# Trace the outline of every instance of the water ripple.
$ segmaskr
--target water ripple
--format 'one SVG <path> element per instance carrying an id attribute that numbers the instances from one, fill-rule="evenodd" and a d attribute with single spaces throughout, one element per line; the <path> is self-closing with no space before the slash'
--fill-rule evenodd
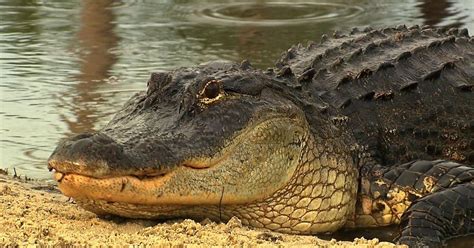
<path id="1" fill-rule="evenodd" d="M 275 26 L 286 25 L 297 25 L 307 23 L 313 23 L 322 22 L 345 18 L 351 18 L 361 13 L 365 10 L 360 6 L 331 3 L 322 3 L 300 2 L 295 3 L 285 2 L 269 2 L 264 4 L 248 3 L 233 3 L 209 5 L 198 9 L 194 11 L 195 21 L 210 22 L 214 24 L 231 25 Z"/>

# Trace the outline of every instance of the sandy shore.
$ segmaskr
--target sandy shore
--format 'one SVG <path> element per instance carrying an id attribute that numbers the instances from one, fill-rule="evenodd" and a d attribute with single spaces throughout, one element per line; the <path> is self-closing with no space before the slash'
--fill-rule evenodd
<path id="1" fill-rule="evenodd" d="M 190 220 L 177 220 L 163 223 L 145 220 L 131 220 L 118 218 L 106 219 L 99 218 L 95 215 L 80 208 L 72 201 L 61 194 L 54 185 L 48 185 L 38 182 L 23 182 L 19 180 L 15 180 L 5 175 L 0 175 L 0 246 L 27 246 L 35 244 L 41 246 L 98 245 L 127 246 L 132 245 L 170 247 L 207 247 L 211 246 L 260 247 L 395 247 L 389 242 L 380 242 L 376 239 L 368 240 L 361 238 L 352 242 L 331 240 L 329 241 L 310 236 L 288 235 L 242 226 L 238 219 L 232 219 L 227 223 L 217 223 L 209 221 L 197 222 Z"/>

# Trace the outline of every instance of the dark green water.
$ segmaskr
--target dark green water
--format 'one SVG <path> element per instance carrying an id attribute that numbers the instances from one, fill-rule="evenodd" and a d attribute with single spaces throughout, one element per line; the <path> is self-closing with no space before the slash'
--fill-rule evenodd
<path id="1" fill-rule="evenodd" d="M 249 59 L 255 66 L 264 68 L 272 65 L 283 50 L 298 42 L 317 41 L 323 33 L 331 33 L 336 29 L 346 31 L 355 26 L 421 25 L 465 27 L 474 33 L 474 0 L 377 0 L 255 1 L 193 1 L 189 0 L 135 1 L 86 0 L 81 1 L 18 0 L 0 1 L 0 168 L 16 169 L 18 174 L 46 180 L 51 177 L 46 168 L 46 160 L 60 138 L 98 128 L 107 122 L 115 112 L 133 92 L 144 89 L 150 72 L 182 66 L 188 66 L 214 59 L 240 60 Z M 466 247 L 472 246 L 471 238 L 457 244 Z"/>

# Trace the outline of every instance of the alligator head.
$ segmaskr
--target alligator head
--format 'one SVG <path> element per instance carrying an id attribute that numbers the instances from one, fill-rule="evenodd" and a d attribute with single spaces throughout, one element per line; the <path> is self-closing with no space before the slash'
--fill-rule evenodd
<path id="1" fill-rule="evenodd" d="M 128 217 L 151 218 L 166 218 L 181 217 L 221 219 L 237 215 L 244 223 L 287 232 L 307 232 L 335 230 L 343 224 L 353 208 L 356 190 L 356 174 L 347 157 L 328 156 L 327 140 L 316 142 L 311 129 L 298 93 L 290 93 L 288 82 L 295 79 L 281 80 L 281 76 L 254 69 L 247 64 L 240 65 L 226 62 L 213 62 L 191 68 L 183 68 L 168 72 L 151 74 L 146 91 L 134 95 L 106 126 L 98 132 L 78 135 L 61 141 L 49 159 L 49 168 L 54 170 L 54 176 L 64 194 L 73 198 L 86 209 L 100 214 L 109 213 Z M 300 207 L 308 211 L 295 214 Z M 304 213 L 314 213 L 305 218 Z"/>

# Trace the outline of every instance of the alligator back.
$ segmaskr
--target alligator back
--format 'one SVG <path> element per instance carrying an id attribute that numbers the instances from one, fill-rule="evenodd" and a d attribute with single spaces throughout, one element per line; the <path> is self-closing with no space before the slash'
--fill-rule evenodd
<path id="1" fill-rule="evenodd" d="M 437 159 L 441 158 L 474 164 L 474 96 L 472 92 L 474 81 L 474 42 L 465 29 L 438 30 L 415 27 L 407 28 L 403 26 L 381 30 L 367 29 L 363 31 L 355 29 L 348 36 L 335 33 L 333 39 L 323 36 L 320 44 L 309 44 L 306 48 L 300 45 L 290 48 L 276 64 L 281 70 L 295 74 L 302 88 L 328 104 L 330 116 L 350 129 L 359 144 L 364 146 L 379 163 L 388 165 L 401 163 L 416 159 Z"/>

